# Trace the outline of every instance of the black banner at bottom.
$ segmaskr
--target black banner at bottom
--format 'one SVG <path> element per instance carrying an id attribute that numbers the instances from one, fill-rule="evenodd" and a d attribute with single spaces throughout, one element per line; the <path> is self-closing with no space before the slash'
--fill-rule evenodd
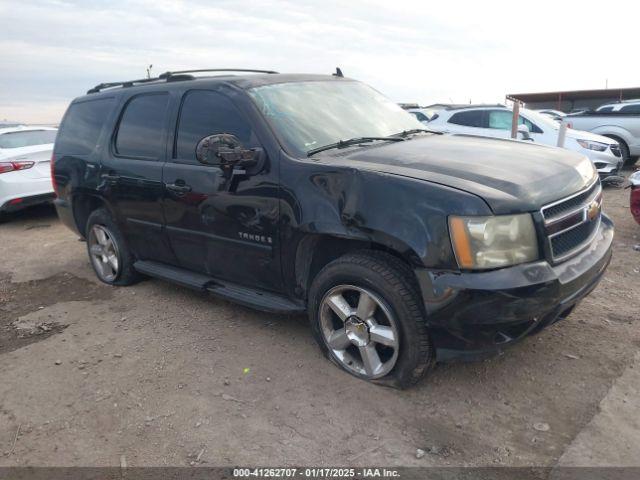
<path id="1" fill-rule="evenodd" d="M 286 479 L 358 479 L 457 480 L 621 480 L 640 480 L 640 467 L 434 467 L 219 467 L 90 467 L 0 467 L 0 480 L 181 480 L 185 479 L 194 480 Z"/>

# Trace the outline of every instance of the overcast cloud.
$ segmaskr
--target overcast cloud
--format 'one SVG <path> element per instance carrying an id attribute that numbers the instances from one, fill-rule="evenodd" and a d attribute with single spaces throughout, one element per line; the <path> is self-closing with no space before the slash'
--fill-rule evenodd
<path id="1" fill-rule="evenodd" d="M 176 69 L 224 67 L 272 69 L 284 72 L 330 73 L 339 65 L 347 76 L 367 82 L 396 101 L 442 102 L 502 102 L 506 93 L 571 89 L 603 88 L 607 79 L 610 87 L 640 86 L 639 32 L 640 2 L 634 1 L 479 1 L 310 1 L 265 0 L 261 1 L 167 1 L 163 0 L 78 2 L 61 0 L 20 2 L 0 0 L 0 118 L 28 122 L 58 122 L 70 100 L 100 82 L 145 77 L 145 66 L 153 64 L 153 74 Z"/>

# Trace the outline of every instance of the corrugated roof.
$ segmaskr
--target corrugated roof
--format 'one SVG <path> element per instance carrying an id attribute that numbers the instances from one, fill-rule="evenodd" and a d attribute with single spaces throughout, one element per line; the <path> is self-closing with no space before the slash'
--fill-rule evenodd
<path id="1" fill-rule="evenodd" d="M 601 89 L 585 90 L 563 91 L 532 93 L 520 93 L 508 94 L 507 97 L 510 100 L 518 100 L 525 103 L 532 102 L 539 102 L 565 100 L 569 101 L 573 100 L 592 99 L 608 99 L 615 97 L 621 100 L 636 98 L 640 98 L 640 86 L 633 88 L 617 88 Z"/>

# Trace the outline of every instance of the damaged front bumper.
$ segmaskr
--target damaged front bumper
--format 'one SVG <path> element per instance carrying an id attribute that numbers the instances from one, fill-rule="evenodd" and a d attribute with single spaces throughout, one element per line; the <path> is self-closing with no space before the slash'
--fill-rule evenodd
<path id="1" fill-rule="evenodd" d="M 487 272 L 459 273 L 417 269 L 416 273 L 421 289 L 430 330 L 438 361 L 467 360 L 479 359 L 499 353 L 506 347 L 566 317 L 580 301 L 596 287 L 611 259 L 611 248 L 614 230 L 611 220 L 603 214 L 601 224 L 591 245 L 580 254 L 554 267 L 545 260 Z"/>

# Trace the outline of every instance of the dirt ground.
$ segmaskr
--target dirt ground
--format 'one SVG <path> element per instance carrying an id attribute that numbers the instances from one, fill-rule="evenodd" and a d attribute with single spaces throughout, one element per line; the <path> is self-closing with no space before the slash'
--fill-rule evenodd
<path id="1" fill-rule="evenodd" d="M 128 466 L 328 465 L 387 466 L 480 465 L 553 466 L 595 416 L 612 386 L 632 364 L 640 346 L 640 252 L 632 247 L 640 242 L 640 226 L 633 222 L 628 209 L 628 190 L 605 189 L 605 210 L 616 222 L 613 261 L 599 287 L 568 318 L 509 350 L 505 355 L 478 363 L 439 365 L 428 379 L 409 391 L 398 391 L 357 381 L 325 360 L 313 342 L 304 317 L 288 317 L 261 313 L 157 280 L 147 280 L 133 287 L 113 288 L 97 282 L 89 264 L 84 244 L 60 223 L 49 207 L 25 211 L 0 226 L 0 465 L 118 466 L 123 455 Z M 427 452 L 422 458 L 415 457 L 418 448 Z"/>

